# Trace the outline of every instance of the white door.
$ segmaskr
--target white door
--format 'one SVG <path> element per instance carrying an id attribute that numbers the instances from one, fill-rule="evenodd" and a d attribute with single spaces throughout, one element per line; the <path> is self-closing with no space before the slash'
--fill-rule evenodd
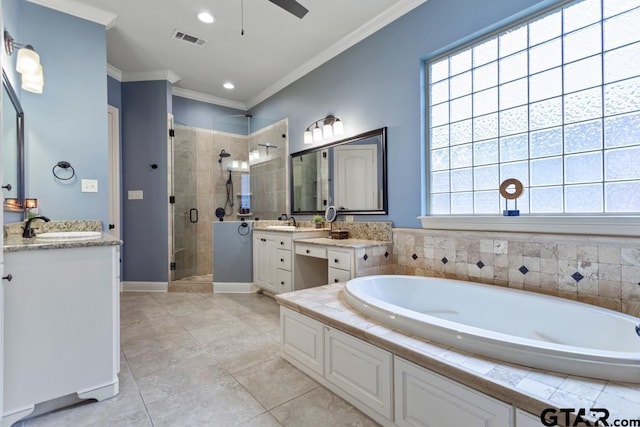
<path id="1" fill-rule="evenodd" d="M 362 144 L 364 145 L 341 146 L 334 148 L 334 189 L 335 199 L 334 203 L 337 208 L 355 211 L 360 210 L 369 210 L 378 209 L 377 144 Z"/>
<path id="2" fill-rule="evenodd" d="M 116 238 L 121 239 L 120 201 L 120 169 L 119 110 L 115 107 L 108 105 L 108 131 L 109 153 L 109 232 Z"/>

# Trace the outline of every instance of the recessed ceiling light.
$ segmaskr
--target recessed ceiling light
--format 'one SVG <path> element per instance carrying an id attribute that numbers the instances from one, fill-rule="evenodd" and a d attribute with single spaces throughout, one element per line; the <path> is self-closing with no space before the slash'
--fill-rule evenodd
<path id="1" fill-rule="evenodd" d="M 229 89 L 230 90 L 235 88 L 234 84 L 230 82 L 227 82 L 223 84 L 223 86 L 225 89 Z"/>
<path id="2" fill-rule="evenodd" d="M 215 20 L 214 16 L 209 13 L 209 12 L 204 11 L 198 14 L 198 19 L 203 22 L 209 24 L 214 22 Z"/>

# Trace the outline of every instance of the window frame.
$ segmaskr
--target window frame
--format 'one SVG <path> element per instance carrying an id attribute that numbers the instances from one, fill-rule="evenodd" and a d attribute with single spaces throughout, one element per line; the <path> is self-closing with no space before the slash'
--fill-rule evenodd
<path id="1" fill-rule="evenodd" d="M 575 2 L 575 0 L 562 0 L 540 10 L 532 12 L 525 11 L 510 21 L 504 21 L 486 31 L 475 33 L 460 41 L 445 47 L 424 58 L 422 62 L 422 81 L 424 86 L 421 95 L 422 99 L 423 141 L 422 147 L 423 155 L 423 192 L 422 214 L 417 218 L 425 229 L 541 233 L 577 234 L 640 237 L 640 214 L 620 214 L 610 213 L 588 214 L 527 214 L 515 217 L 502 216 L 498 214 L 430 215 L 429 211 L 431 200 L 431 178 L 430 115 L 429 68 L 430 64 L 455 53 L 460 52 L 483 41 L 520 26 Z M 526 105 L 531 105 L 529 100 Z M 600 87 L 606 83 L 602 82 Z"/>

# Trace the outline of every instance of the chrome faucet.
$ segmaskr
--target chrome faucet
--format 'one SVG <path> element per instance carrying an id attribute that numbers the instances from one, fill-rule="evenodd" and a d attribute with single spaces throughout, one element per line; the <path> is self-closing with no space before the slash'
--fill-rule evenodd
<path id="1" fill-rule="evenodd" d="M 33 229 L 31 228 L 31 224 L 34 220 L 39 219 L 43 220 L 45 222 L 50 222 L 49 218 L 45 216 L 37 216 L 30 218 L 25 224 L 22 236 L 24 238 L 31 238 L 35 237 L 35 233 Z"/>

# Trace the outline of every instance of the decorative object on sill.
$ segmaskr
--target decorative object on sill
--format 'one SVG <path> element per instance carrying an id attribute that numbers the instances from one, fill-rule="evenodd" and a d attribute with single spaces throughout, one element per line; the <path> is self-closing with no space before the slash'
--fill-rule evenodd
<path id="1" fill-rule="evenodd" d="M 503 216 L 519 216 L 519 211 L 517 208 L 517 199 L 522 195 L 523 191 L 523 186 L 522 182 L 517 179 L 513 178 L 509 178 L 504 180 L 501 184 L 499 190 L 500 194 L 505 198 L 505 208 L 503 211 Z M 514 200 L 514 209 L 510 210 L 508 206 L 508 200 Z"/>
<path id="2" fill-rule="evenodd" d="M 348 239 L 349 235 L 349 234 L 348 230 L 331 230 L 330 235 L 331 239 L 335 239 L 339 240 L 344 239 Z"/>
<path id="3" fill-rule="evenodd" d="M 69 162 L 65 161 L 60 161 L 53 167 L 52 172 L 55 178 L 62 181 L 66 181 L 71 179 L 76 176 L 75 175 L 75 171 L 74 169 Z M 65 177 L 59 175 L 56 171 L 57 169 L 61 169 L 65 171 L 69 170 L 70 168 L 71 173 L 69 176 Z"/>
<path id="4" fill-rule="evenodd" d="M 27 216 L 27 220 L 33 217 L 38 215 L 38 199 L 36 198 L 26 198 L 25 201 L 25 207 Z"/>
<path id="5" fill-rule="evenodd" d="M 40 62 L 40 57 L 31 44 L 22 44 L 15 41 L 8 31 L 4 30 L 4 44 L 7 55 L 11 56 L 17 46 L 19 49 L 17 54 L 16 69 L 21 75 L 22 89 L 33 93 L 42 94 L 44 83 L 43 68 Z"/>
<path id="6" fill-rule="evenodd" d="M 323 228 L 323 217 L 319 215 L 316 215 L 313 217 L 313 221 L 315 225 L 315 228 L 319 229 Z"/>
<path id="7" fill-rule="evenodd" d="M 324 118 L 315 121 L 307 127 L 304 133 L 304 144 L 310 144 L 332 138 L 335 136 L 341 136 L 344 132 L 343 124 L 340 119 L 332 115 L 329 115 Z"/>

